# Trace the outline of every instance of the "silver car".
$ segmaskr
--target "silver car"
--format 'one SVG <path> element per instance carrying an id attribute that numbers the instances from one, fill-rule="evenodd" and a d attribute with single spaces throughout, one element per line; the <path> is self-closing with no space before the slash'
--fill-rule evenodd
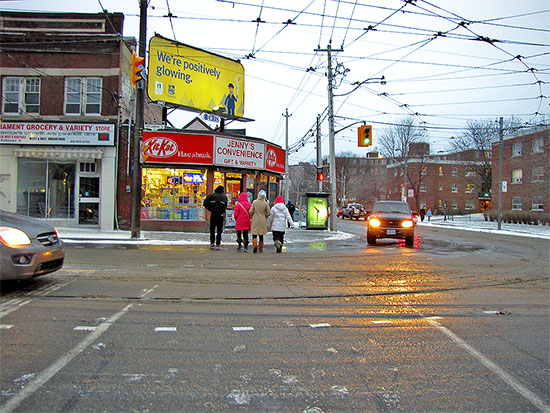
<path id="1" fill-rule="evenodd" d="M 64 246 L 55 228 L 43 220 L 0 210 L 0 280 L 22 280 L 46 274 L 60 269 L 63 265 L 65 254 Z"/>

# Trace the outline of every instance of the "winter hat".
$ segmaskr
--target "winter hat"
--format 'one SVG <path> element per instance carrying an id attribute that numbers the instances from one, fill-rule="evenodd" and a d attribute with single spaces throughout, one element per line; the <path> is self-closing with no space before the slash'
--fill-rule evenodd
<path id="1" fill-rule="evenodd" d="M 264 190 L 260 190 L 260 192 L 258 194 L 258 198 L 261 198 L 266 199 L 267 196 L 265 191 Z"/>
<path id="2" fill-rule="evenodd" d="M 280 195 L 276 197 L 274 204 L 283 203 L 284 203 L 283 199 L 284 198 Z"/>
<path id="3" fill-rule="evenodd" d="M 216 187 L 214 192 L 217 193 L 224 193 L 224 187 L 221 185 L 220 185 Z"/>

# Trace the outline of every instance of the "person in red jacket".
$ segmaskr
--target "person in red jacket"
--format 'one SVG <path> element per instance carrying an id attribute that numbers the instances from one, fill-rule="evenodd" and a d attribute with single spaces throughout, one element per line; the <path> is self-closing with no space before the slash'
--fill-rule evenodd
<path id="1" fill-rule="evenodd" d="M 248 252 L 249 238 L 249 231 L 251 228 L 251 219 L 249 215 L 249 211 L 252 206 L 248 200 L 248 196 L 246 192 L 242 192 L 238 198 L 238 202 L 235 207 L 233 216 L 236 223 L 235 227 L 237 235 L 238 250 L 241 251 Z"/>

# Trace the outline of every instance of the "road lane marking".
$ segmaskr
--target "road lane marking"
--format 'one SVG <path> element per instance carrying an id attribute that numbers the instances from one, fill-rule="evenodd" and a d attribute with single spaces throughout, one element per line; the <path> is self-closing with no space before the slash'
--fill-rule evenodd
<path id="1" fill-rule="evenodd" d="M 459 346 L 461 347 L 485 366 L 521 395 L 535 406 L 541 411 L 546 413 L 550 413 L 550 406 L 545 403 L 541 398 L 521 384 L 517 379 L 507 372 L 497 364 L 486 357 L 481 353 L 471 346 L 464 340 L 439 323 L 431 319 L 425 318 L 429 323 L 447 336 Z"/>
<path id="2" fill-rule="evenodd" d="M 143 290 L 143 292 L 140 296 L 140 298 L 144 298 L 147 295 L 154 291 L 159 285 L 157 284 L 151 288 L 147 290 Z"/>
<path id="3" fill-rule="evenodd" d="M 392 322 L 388 320 L 374 320 L 372 321 L 371 322 L 371 323 L 376 324 L 392 324 Z"/>
<path id="4" fill-rule="evenodd" d="M 38 390 L 63 368 L 69 364 L 75 357 L 81 353 L 103 334 L 111 326 L 131 309 L 134 304 L 129 304 L 121 310 L 110 317 L 103 323 L 97 326 L 96 330 L 87 335 L 80 343 L 39 374 L 31 381 L 26 384 L 22 390 L 11 398 L 0 407 L 0 413 L 7 413 L 17 409 L 22 402 Z"/>
<path id="5" fill-rule="evenodd" d="M 79 331 L 95 331 L 97 327 L 95 326 L 77 326 L 72 330 Z"/>
<path id="6" fill-rule="evenodd" d="M 0 330 L 5 330 L 12 329 L 10 328 L 14 327 L 14 325 L 4 324 L 0 324 Z"/>
<path id="7" fill-rule="evenodd" d="M 318 323 L 314 324 L 310 324 L 308 325 L 312 328 L 325 328 L 330 327 L 332 326 L 328 323 Z"/>
<path id="8" fill-rule="evenodd" d="M 8 308 L 4 310 L 0 311 L 0 319 L 15 311 L 25 305 L 31 302 L 30 298 L 29 300 L 15 299 L 17 300 L 12 300 L 15 302 L 10 303 L 10 306 L 7 306 Z"/>
<path id="9" fill-rule="evenodd" d="M 175 332 L 177 331 L 177 327 L 162 326 L 160 327 L 156 327 L 154 331 L 157 332 Z"/>
<path id="10" fill-rule="evenodd" d="M 245 326 L 241 327 L 237 326 L 236 327 L 232 327 L 233 331 L 239 332 L 244 331 L 254 331 L 254 328 L 249 326 Z"/>

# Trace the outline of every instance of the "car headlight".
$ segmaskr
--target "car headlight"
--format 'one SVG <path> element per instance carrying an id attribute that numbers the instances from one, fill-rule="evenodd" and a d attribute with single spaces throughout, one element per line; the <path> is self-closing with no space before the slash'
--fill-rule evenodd
<path id="1" fill-rule="evenodd" d="M 380 221 L 376 218 L 371 218 L 369 221 L 369 226 L 375 227 L 379 227 L 381 225 Z"/>
<path id="2" fill-rule="evenodd" d="M 19 247 L 26 246 L 31 244 L 29 237 L 22 231 L 18 229 L 10 227 L 0 227 L 0 241 L 7 246 L 12 247 Z"/>
<path id="3" fill-rule="evenodd" d="M 411 228 L 414 224 L 412 220 L 404 220 L 401 224 L 402 227 L 407 228 Z"/>

